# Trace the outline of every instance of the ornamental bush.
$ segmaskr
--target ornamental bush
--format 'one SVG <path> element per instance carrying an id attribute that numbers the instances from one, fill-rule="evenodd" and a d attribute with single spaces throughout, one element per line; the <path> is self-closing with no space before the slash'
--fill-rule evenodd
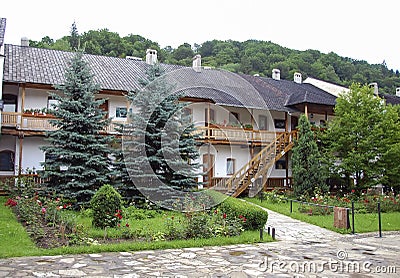
<path id="1" fill-rule="evenodd" d="M 121 196 L 112 186 L 107 184 L 102 186 L 95 194 L 92 198 L 90 202 L 91 208 L 93 212 L 92 226 L 100 228 L 112 227 L 116 227 L 120 222 L 122 218 L 122 200 Z"/>
<path id="2" fill-rule="evenodd" d="M 226 213 L 226 219 L 242 219 L 244 223 L 243 224 L 243 228 L 246 230 L 257 230 L 264 227 L 267 221 L 268 217 L 268 212 L 261 208 L 252 204 L 236 198 L 228 197 L 219 205 L 217 209 L 221 211 Z M 215 192 L 213 192 L 212 195 L 213 198 L 218 198 L 218 194 Z"/>

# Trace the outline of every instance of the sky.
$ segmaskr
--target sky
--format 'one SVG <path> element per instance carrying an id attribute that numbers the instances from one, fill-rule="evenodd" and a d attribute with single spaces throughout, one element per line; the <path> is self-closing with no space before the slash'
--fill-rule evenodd
<path id="1" fill-rule="evenodd" d="M 175 48 L 186 42 L 192 45 L 215 39 L 243 41 L 251 39 L 269 41 L 291 49 L 301 50 L 314 49 L 325 53 L 334 52 L 341 56 L 366 61 L 372 64 L 380 64 L 385 61 L 389 69 L 400 70 L 400 41 L 399 30 L 400 20 L 399 11 L 400 3 L 396 0 L 367 1 L 363 0 L 279 0 L 203 0 L 199 1 L 185 0 L 150 0 L 144 1 L 126 0 L 102 1 L 68 0 L 14 0 L 1 3 L 0 16 L 7 19 L 5 39 L 5 43 L 19 44 L 22 36 L 37 41 L 46 35 L 55 40 L 69 34 L 72 23 L 76 22 L 79 33 L 106 28 L 110 31 L 118 33 L 121 37 L 130 34 L 136 34 L 159 43 L 161 47 L 171 46 Z"/>

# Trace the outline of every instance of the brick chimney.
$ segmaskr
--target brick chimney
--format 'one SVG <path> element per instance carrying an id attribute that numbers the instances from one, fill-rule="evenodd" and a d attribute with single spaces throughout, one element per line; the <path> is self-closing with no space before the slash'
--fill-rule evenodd
<path id="1" fill-rule="evenodd" d="M 157 63 L 157 51 L 153 49 L 147 49 L 146 54 L 146 63 L 150 65 L 153 65 Z"/>
<path id="2" fill-rule="evenodd" d="M 280 70 L 278 69 L 273 69 L 272 72 L 272 78 L 276 80 L 280 80 Z"/>
<path id="3" fill-rule="evenodd" d="M 202 55 L 198 54 L 193 57 L 193 66 L 192 66 L 194 71 L 199 72 L 201 72 L 201 56 Z"/>

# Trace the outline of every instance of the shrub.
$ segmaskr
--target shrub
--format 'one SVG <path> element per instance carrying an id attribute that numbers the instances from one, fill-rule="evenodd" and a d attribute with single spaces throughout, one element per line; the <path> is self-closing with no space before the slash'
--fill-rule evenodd
<path id="1" fill-rule="evenodd" d="M 267 221 L 268 217 L 267 211 L 259 207 L 241 200 L 229 197 L 223 201 L 218 207 L 219 210 L 225 212 L 228 219 L 244 219 L 243 228 L 246 230 L 257 230 L 264 227 Z"/>
<path id="2" fill-rule="evenodd" d="M 91 208 L 93 212 L 93 218 L 92 223 L 94 227 L 102 228 L 111 227 L 117 227 L 117 226 L 122 218 L 121 211 L 122 213 L 122 199 L 120 194 L 110 185 L 103 185 L 95 194 L 92 198 L 90 202 Z"/>

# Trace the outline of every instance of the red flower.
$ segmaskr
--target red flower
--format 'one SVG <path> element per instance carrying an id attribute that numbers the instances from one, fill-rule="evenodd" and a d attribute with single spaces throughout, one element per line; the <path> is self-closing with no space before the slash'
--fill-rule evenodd
<path id="1" fill-rule="evenodd" d="M 129 223 L 125 223 L 127 224 L 124 226 L 129 227 L 130 226 Z"/>
<path id="2" fill-rule="evenodd" d="M 353 189 L 352 188 L 351 193 L 355 193 L 355 189 Z"/>
<path id="3" fill-rule="evenodd" d="M 123 218 L 121 214 L 121 210 L 116 210 L 118 211 L 114 214 L 118 219 L 122 219 Z"/>
<path id="4" fill-rule="evenodd" d="M 244 222 L 248 221 L 247 220 L 244 216 L 242 220 L 244 221 L 242 222 Z"/>
<path id="5" fill-rule="evenodd" d="M 226 219 L 227 216 L 225 212 L 223 215 L 223 219 Z"/>
<path id="6" fill-rule="evenodd" d="M 13 200 L 14 199 L 9 198 L 5 204 L 5 206 L 8 206 L 13 207 L 17 205 L 17 201 Z"/>

